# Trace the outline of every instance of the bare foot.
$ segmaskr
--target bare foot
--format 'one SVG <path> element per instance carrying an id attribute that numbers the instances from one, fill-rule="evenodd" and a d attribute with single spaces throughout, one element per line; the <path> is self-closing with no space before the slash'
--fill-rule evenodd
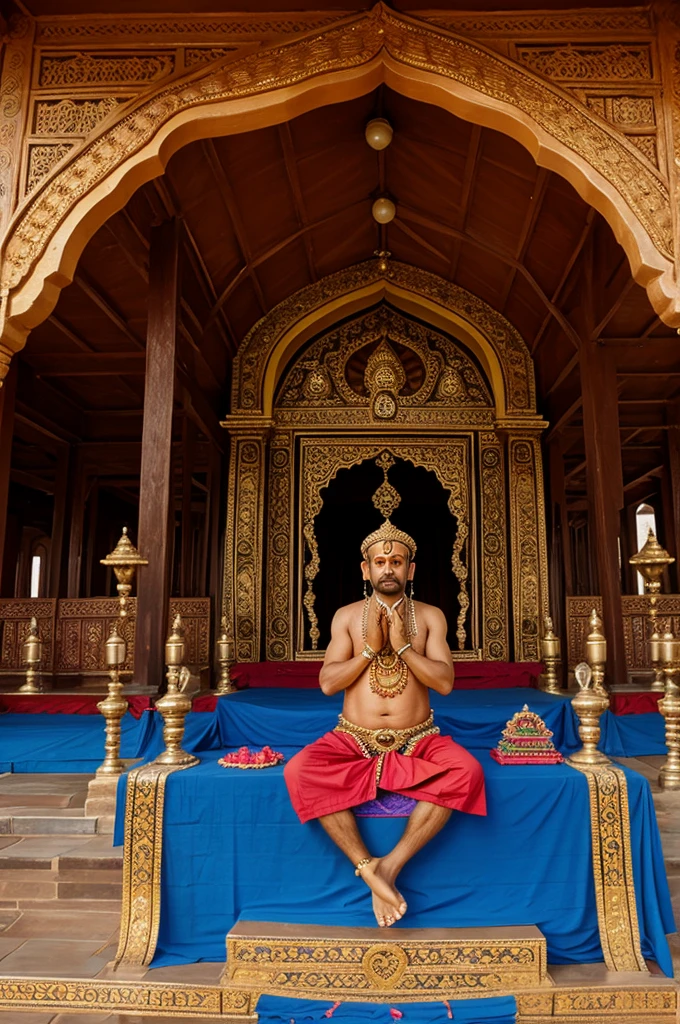
<path id="1" fill-rule="evenodd" d="M 386 879 L 381 871 L 381 863 L 379 858 L 372 858 L 371 862 L 362 869 L 361 876 L 373 893 L 373 907 L 377 923 L 381 927 L 389 927 L 406 914 L 407 905 L 402 896 L 394 886 Z"/>

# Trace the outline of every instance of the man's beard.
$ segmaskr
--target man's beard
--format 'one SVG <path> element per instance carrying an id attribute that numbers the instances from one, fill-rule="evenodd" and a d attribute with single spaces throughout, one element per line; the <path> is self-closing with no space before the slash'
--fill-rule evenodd
<path id="1" fill-rule="evenodd" d="M 392 577 L 379 579 L 374 585 L 374 589 L 379 593 L 392 595 L 401 593 L 406 588 L 396 578 Z"/>

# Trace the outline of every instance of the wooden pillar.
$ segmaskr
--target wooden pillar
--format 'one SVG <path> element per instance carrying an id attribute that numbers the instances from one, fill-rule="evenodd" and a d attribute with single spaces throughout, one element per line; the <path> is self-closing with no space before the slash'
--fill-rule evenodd
<path id="1" fill-rule="evenodd" d="M 141 555 L 149 560 L 149 565 L 139 571 L 135 648 L 134 677 L 136 684 L 157 688 L 162 684 L 164 669 L 164 643 L 167 630 L 171 551 L 173 540 L 169 527 L 171 509 L 171 463 L 177 320 L 179 252 L 178 222 L 171 219 L 152 229 L 149 259 L 149 289 L 145 387 L 140 487 L 139 535 L 138 546 Z"/>
<path id="2" fill-rule="evenodd" d="M 193 526 L 191 505 L 192 493 L 192 477 L 195 460 L 196 441 L 197 431 L 195 423 L 185 413 L 182 429 L 182 484 L 180 593 L 184 597 L 194 597 L 194 563 Z"/>
<path id="3" fill-rule="evenodd" d="M 624 645 L 619 557 L 620 511 L 623 506 L 623 489 L 615 353 L 601 345 L 584 340 L 580 349 L 580 364 L 589 507 L 589 543 L 595 554 L 599 592 L 602 598 L 604 630 L 608 643 L 608 675 L 611 682 L 621 684 L 627 681 Z"/>
<path id="4" fill-rule="evenodd" d="M 71 515 L 69 538 L 67 580 L 66 596 L 71 599 L 80 597 L 80 589 L 84 534 L 85 508 L 87 497 L 87 475 L 82 450 L 76 449 L 75 456 L 71 455 L 68 492 Z"/>
<path id="5" fill-rule="evenodd" d="M 60 589 L 67 504 L 67 497 L 69 477 L 69 445 L 64 445 L 57 451 L 56 481 L 55 485 L 50 559 L 48 596 L 57 599 L 60 595 Z"/>
<path id="6" fill-rule="evenodd" d="M 6 542 L 8 503 L 12 450 L 14 427 L 14 419 L 18 369 L 18 360 L 16 356 L 12 359 L 8 373 L 0 390 L 0 579 L 5 575 L 4 556 L 16 558 L 16 551 L 6 550 Z"/>
<path id="7" fill-rule="evenodd" d="M 667 536 L 660 538 L 665 547 L 678 558 L 677 552 L 680 552 L 680 402 L 676 401 L 668 403 L 667 410 L 667 432 L 668 473 L 670 486 L 670 515 L 665 523 Z M 676 582 L 676 586 L 680 587 L 680 565 L 670 567 L 676 571 L 670 575 Z"/>

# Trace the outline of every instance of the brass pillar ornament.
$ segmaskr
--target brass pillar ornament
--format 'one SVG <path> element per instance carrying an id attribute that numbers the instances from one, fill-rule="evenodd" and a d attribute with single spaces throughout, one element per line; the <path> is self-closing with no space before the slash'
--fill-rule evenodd
<path id="1" fill-rule="evenodd" d="M 148 565 L 148 560 L 141 557 L 138 551 L 129 538 L 127 532 L 127 527 L 123 527 L 122 534 L 114 550 L 105 558 L 100 560 L 100 564 L 112 567 L 117 580 L 117 590 L 119 595 L 120 611 L 120 618 L 128 616 L 128 600 L 130 596 L 137 567 Z"/>
<path id="2" fill-rule="evenodd" d="M 234 651 L 234 642 L 229 632 L 226 614 L 221 619 L 222 630 L 216 644 L 217 661 L 220 667 L 220 673 L 216 693 L 222 695 L 236 692 L 236 686 L 232 683 L 230 675 L 231 669 L 235 662 Z"/>
<path id="3" fill-rule="evenodd" d="M 181 744 L 183 739 L 186 715 L 191 710 L 191 699 L 179 689 L 180 670 L 184 657 L 185 647 L 182 632 L 181 615 L 175 617 L 172 628 L 165 645 L 168 687 L 164 696 L 156 702 L 156 709 L 162 714 L 164 721 L 163 733 L 165 745 L 165 749 L 156 759 L 154 763 L 158 764 L 187 767 L 199 763 L 199 759 L 183 750 Z"/>
<path id="4" fill-rule="evenodd" d="M 39 636 L 37 618 L 32 616 L 27 637 L 22 646 L 23 660 L 27 666 L 26 675 L 26 682 L 19 688 L 19 692 L 36 694 L 41 692 L 40 679 L 40 664 L 42 660 L 43 646 L 43 639 Z"/>
<path id="5" fill-rule="evenodd" d="M 590 632 L 586 639 L 586 660 L 592 672 L 592 687 L 595 692 L 608 699 L 608 695 L 604 685 L 605 669 L 607 654 L 607 641 L 602 631 L 603 621 L 593 608 L 589 620 Z"/>
<path id="6" fill-rule="evenodd" d="M 647 540 L 641 549 L 629 559 L 629 563 L 639 572 L 643 579 L 645 593 L 649 595 L 649 615 L 650 630 L 649 635 L 650 657 L 654 670 L 654 679 L 651 686 L 652 691 L 664 691 L 664 682 L 659 645 L 661 637 L 658 631 L 657 616 L 657 602 L 662 583 L 663 573 L 666 567 L 675 561 L 659 543 L 650 526 Z"/>
<path id="7" fill-rule="evenodd" d="M 557 666 L 560 662 L 561 654 L 560 641 L 553 631 L 553 624 L 551 616 L 546 616 L 544 621 L 545 631 L 541 641 L 541 651 L 542 659 L 545 665 L 545 672 L 541 677 L 540 688 L 545 692 L 559 695 L 562 691 L 557 673 Z"/>
<path id="8" fill-rule="evenodd" d="M 677 682 L 680 671 L 680 639 L 674 638 L 672 633 L 666 632 L 659 643 L 660 653 L 660 663 L 663 667 L 663 673 L 665 680 L 665 695 L 659 702 L 658 707 L 665 720 L 665 738 L 668 755 L 659 772 L 659 786 L 664 789 L 680 789 L 680 687 Z"/>
<path id="9" fill-rule="evenodd" d="M 568 757 L 567 761 L 577 766 L 597 766 L 611 763 L 606 755 L 597 750 L 601 732 L 599 722 L 601 716 L 609 705 L 609 698 L 606 692 L 599 693 L 592 685 L 593 675 L 590 665 L 582 663 L 575 668 L 575 676 L 580 690 L 572 700 L 572 705 L 579 719 L 579 736 L 583 744 L 581 749 Z"/>
<path id="10" fill-rule="evenodd" d="M 105 644 L 106 663 L 109 668 L 108 694 L 104 700 L 98 703 L 97 707 L 104 717 L 106 724 L 105 759 L 96 772 L 97 777 L 118 777 L 126 768 L 120 757 L 121 721 L 128 707 L 128 702 L 122 695 L 123 684 L 120 678 L 120 668 L 126 659 L 126 646 L 125 641 L 118 632 L 118 626 L 115 621 L 112 625 L 110 635 Z"/>

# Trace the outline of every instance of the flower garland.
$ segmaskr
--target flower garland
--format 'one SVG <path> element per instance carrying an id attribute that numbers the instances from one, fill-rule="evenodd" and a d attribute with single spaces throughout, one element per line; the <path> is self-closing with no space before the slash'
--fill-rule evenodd
<path id="1" fill-rule="evenodd" d="M 227 754 L 218 760 L 218 764 L 223 767 L 245 769 L 253 768 L 257 769 L 275 766 L 284 761 L 284 755 L 266 745 L 260 750 L 251 750 L 246 746 L 242 746 L 238 751 Z"/>

